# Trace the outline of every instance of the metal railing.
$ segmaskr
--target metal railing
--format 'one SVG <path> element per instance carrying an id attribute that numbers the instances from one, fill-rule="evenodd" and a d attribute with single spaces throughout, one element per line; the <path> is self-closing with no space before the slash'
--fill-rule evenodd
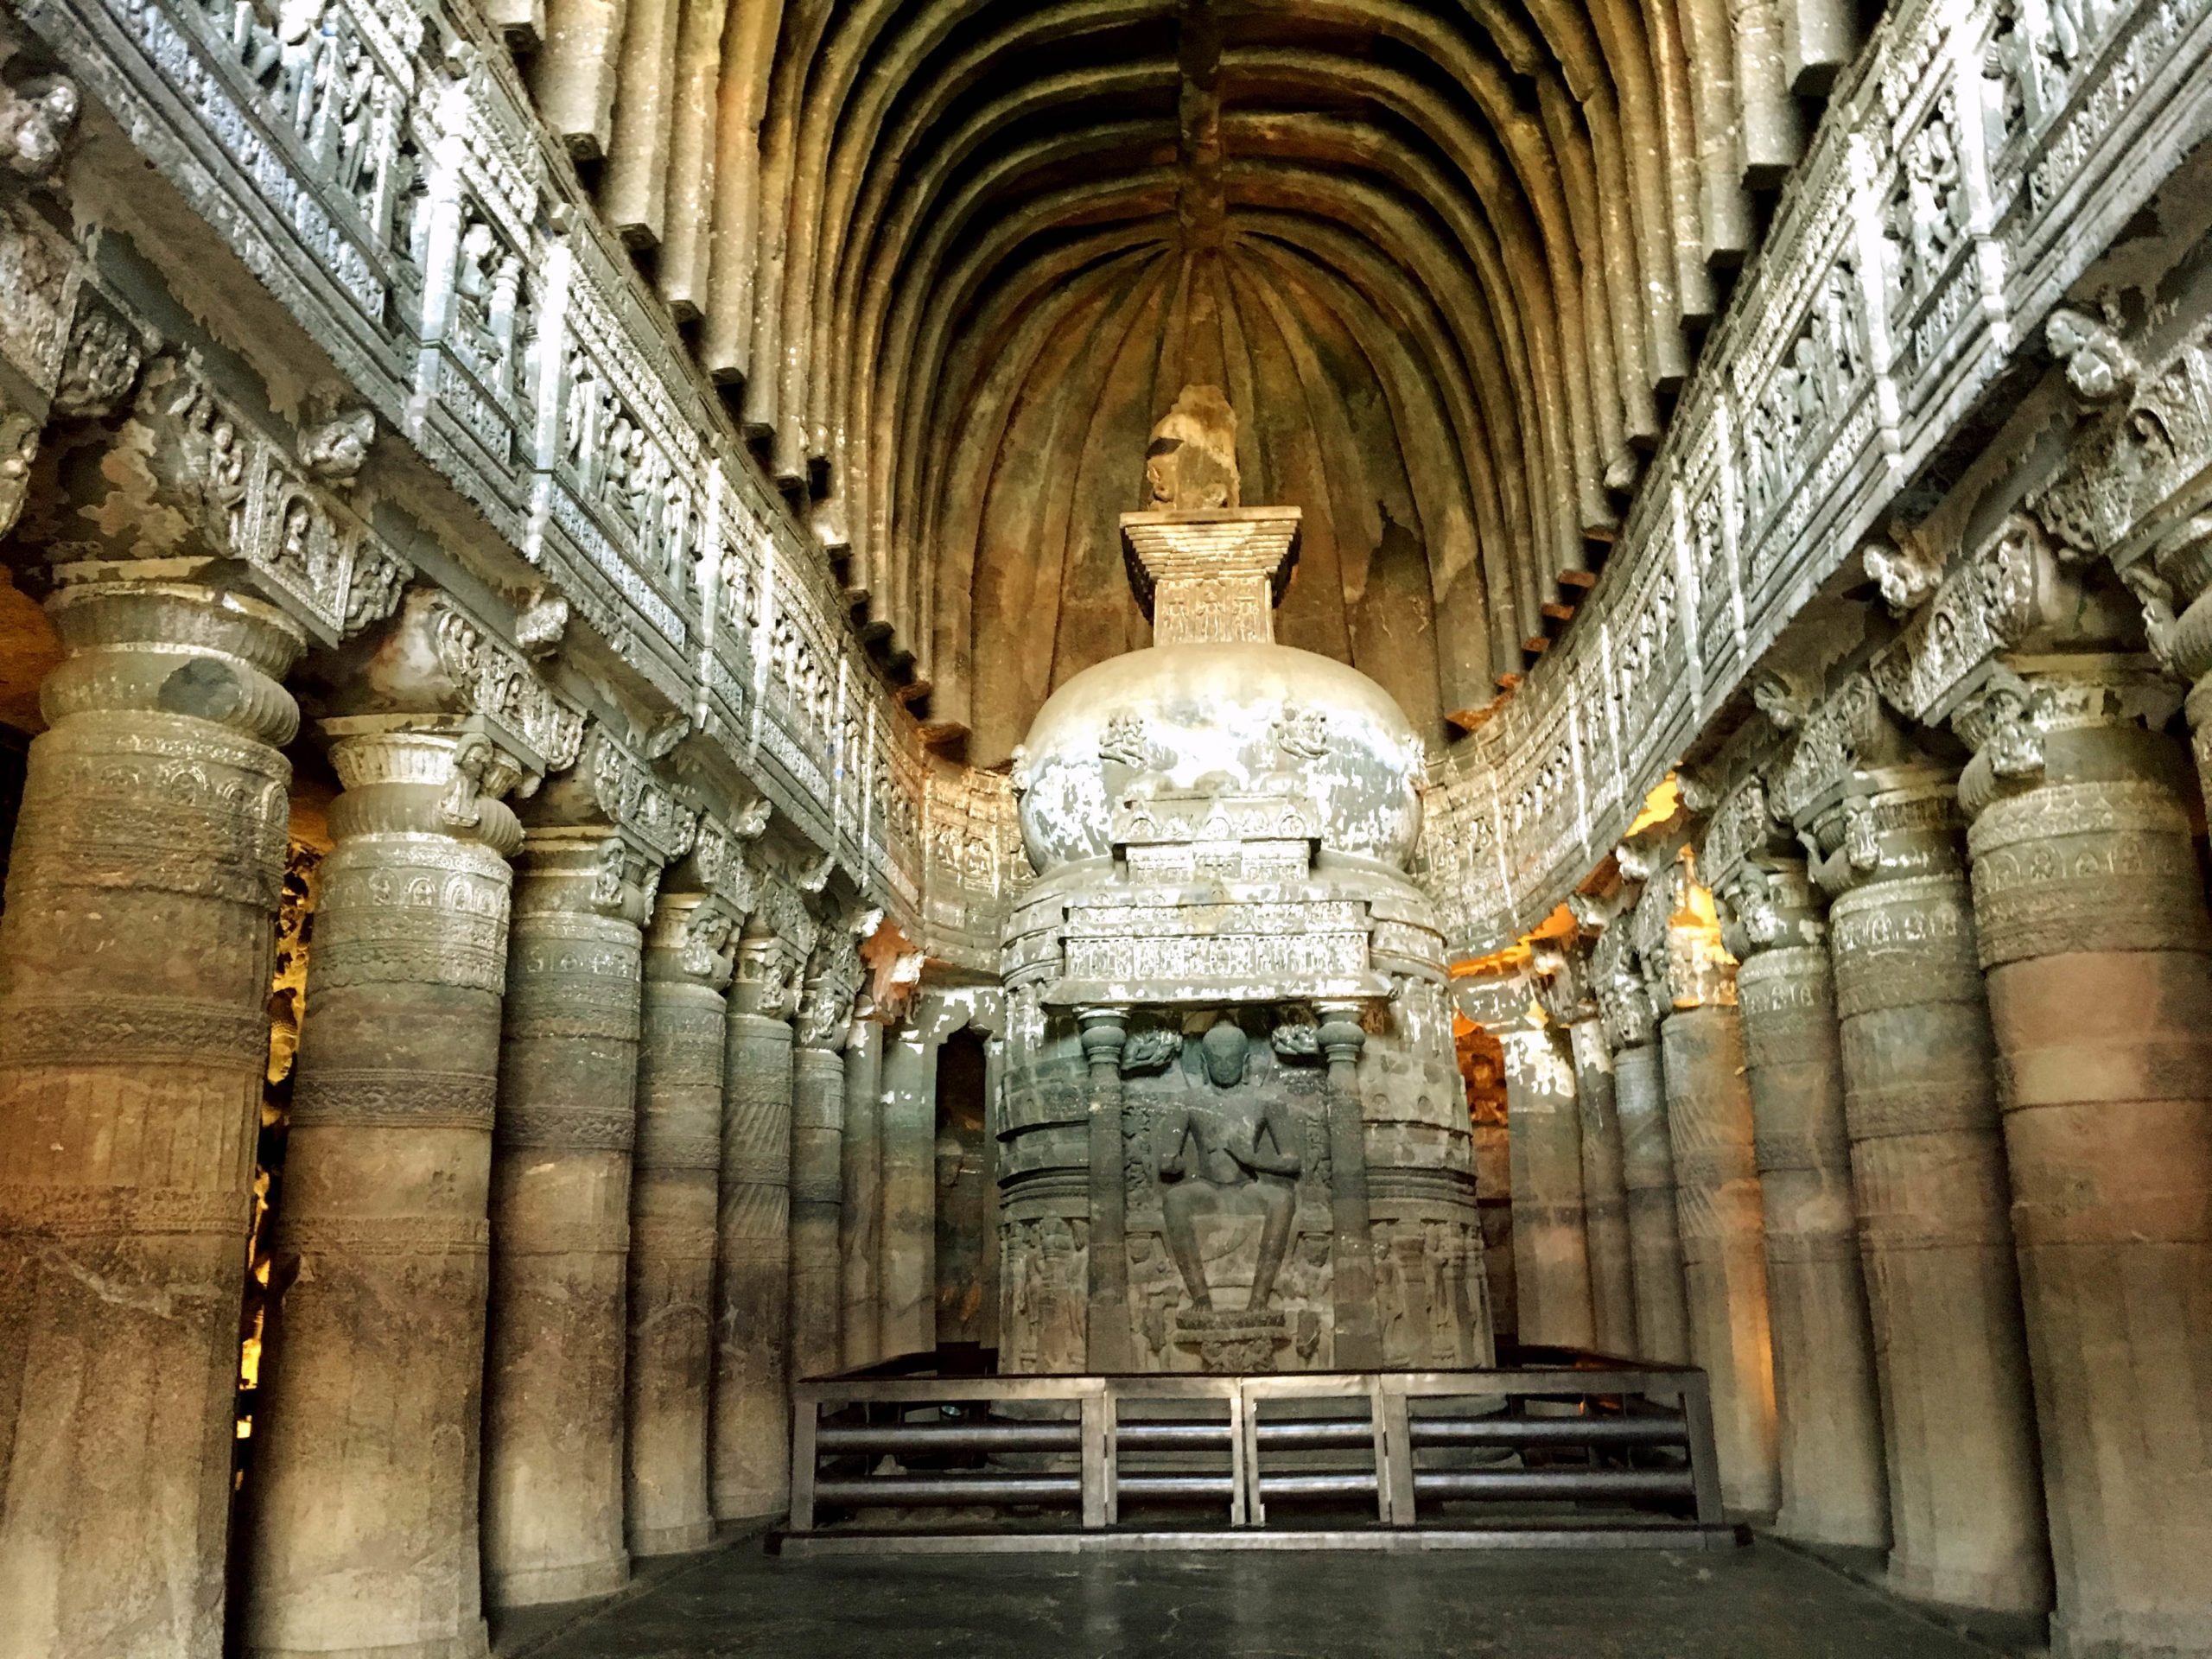
<path id="1" fill-rule="evenodd" d="M 1508 1368 L 1468 1370 L 1253 1375 L 954 1376 L 874 1370 L 801 1382 L 794 1387 L 791 1514 L 772 1545 L 785 1553 L 1109 1548 L 1433 1548 L 1552 1545 L 1701 1547 L 1736 1541 L 1720 1506 L 1706 1377 L 1700 1370 L 1539 1349 Z"/>

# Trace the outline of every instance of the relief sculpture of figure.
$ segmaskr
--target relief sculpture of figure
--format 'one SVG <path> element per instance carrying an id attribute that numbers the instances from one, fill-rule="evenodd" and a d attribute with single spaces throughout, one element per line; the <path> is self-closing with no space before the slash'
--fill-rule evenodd
<path id="1" fill-rule="evenodd" d="M 1262 1217 L 1262 1235 L 1247 1307 L 1255 1313 L 1268 1308 L 1288 1243 L 1294 1208 L 1294 1182 L 1301 1169 L 1296 1132 L 1285 1103 L 1276 1092 L 1255 1087 L 1248 1081 L 1249 1046 L 1245 1033 L 1231 1020 L 1223 1020 L 1208 1028 L 1198 1043 L 1196 1065 L 1186 1044 L 1184 1097 L 1160 1117 L 1158 1150 L 1163 1219 L 1171 1251 L 1196 1311 L 1211 1312 L 1213 1306 L 1196 1226 L 1200 1217 L 1257 1208 Z"/>

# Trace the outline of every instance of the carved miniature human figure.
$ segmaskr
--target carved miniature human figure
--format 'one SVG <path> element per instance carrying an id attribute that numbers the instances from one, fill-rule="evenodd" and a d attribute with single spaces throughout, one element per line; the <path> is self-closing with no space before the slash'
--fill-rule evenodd
<path id="1" fill-rule="evenodd" d="M 1294 1182 L 1303 1165 L 1284 1100 L 1249 1083 L 1246 1034 L 1234 1021 L 1224 1019 L 1207 1029 L 1198 1046 L 1200 1063 L 1185 1065 L 1185 1095 L 1160 1117 L 1158 1170 L 1162 1180 L 1162 1211 L 1169 1246 L 1195 1309 L 1210 1312 L 1213 1305 L 1196 1230 L 1199 1217 L 1257 1203 L 1264 1221 L 1247 1308 L 1257 1313 L 1268 1306 L 1287 1245 L 1294 1206 Z M 1273 1152 L 1262 1150 L 1263 1137 L 1273 1144 Z"/>

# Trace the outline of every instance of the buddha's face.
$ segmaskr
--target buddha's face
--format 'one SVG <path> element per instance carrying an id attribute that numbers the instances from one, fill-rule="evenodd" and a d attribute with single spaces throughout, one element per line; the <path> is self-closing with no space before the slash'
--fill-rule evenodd
<path id="1" fill-rule="evenodd" d="M 1231 1088 L 1243 1081 L 1247 1057 L 1247 1041 L 1242 1029 L 1225 1021 L 1209 1028 L 1200 1042 L 1208 1077 L 1217 1088 Z"/>

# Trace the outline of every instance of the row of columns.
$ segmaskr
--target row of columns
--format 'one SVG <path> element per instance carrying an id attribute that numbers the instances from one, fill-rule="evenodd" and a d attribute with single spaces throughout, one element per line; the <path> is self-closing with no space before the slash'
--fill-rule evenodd
<path id="1" fill-rule="evenodd" d="M 1814 713 L 1795 745 L 1723 801 L 1705 836 L 1734 957 L 1707 950 L 1689 858 L 1650 870 L 1624 849 L 1624 874 L 1649 879 L 1587 951 L 1548 960 L 1549 1014 L 1505 1034 L 1523 1337 L 1611 1345 L 1623 1322 L 1610 1283 L 1632 1287 L 1632 1351 L 1700 1363 L 1711 1377 L 1724 1492 L 1732 1507 L 1774 1515 L 1777 1531 L 1816 1544 L 1887 1548 L 1892 1586 L 1926 1601 L 2003 1614 L 2051 1614 L 2055 1651 L 2075 1657 L 2212 1653 L 2202 1567 L 2212 1538 L 2212 931 L 2193 837 L 2196 818 L 2179 746 L 2158 728 L 2171 702 L 2130 662 L 2085 654 L 2003 664 L 1951 711 L 1973 758 L 1946 766 L 1858 678 Z M 1561 1096 L 1569 1059 L 1579 1091 L 1611 1101 L 1574 1114 Z"/>
<path id="2" fill-rule="evenodd" d="M 329 807 L 285 1158 L 270 1216 L 274 1268 L 245 1498 L 240 1633 L 257 1656 L 353 1650 L 447 1658 L 485 1651 L 484 1606 L 570 1599 L 619 1587 L 632 1558 L 700 1548 L 718 1521 L 775 1514 L 788 1493 L 788 1378 L 881 1355 L 880 1266 L 909 1221 L 879 1217 L 875 1027 L 844 1051 L 860 974 L 849 931 L 810 957 L 761 923 L 732 945 L 739 916 L 686 860 L 655 902 L 664 856 L 557 783 L 537 796 L 529 830 L 500 798 L 543 763 L 511 728 L 449 701 L 437 713 L 334 715 L 321 723 L 342 791 Z M 111 578 L 64 586 L 48 605 L 67 654 L 46 682 L 0 922 L 0 1655 L 213 1659 L 224 1638 L 239 1338 L 276 911 L 284 865 L 295 701 L 282 683 L 307 641 L 279 610 L 201 582 Z"/>

